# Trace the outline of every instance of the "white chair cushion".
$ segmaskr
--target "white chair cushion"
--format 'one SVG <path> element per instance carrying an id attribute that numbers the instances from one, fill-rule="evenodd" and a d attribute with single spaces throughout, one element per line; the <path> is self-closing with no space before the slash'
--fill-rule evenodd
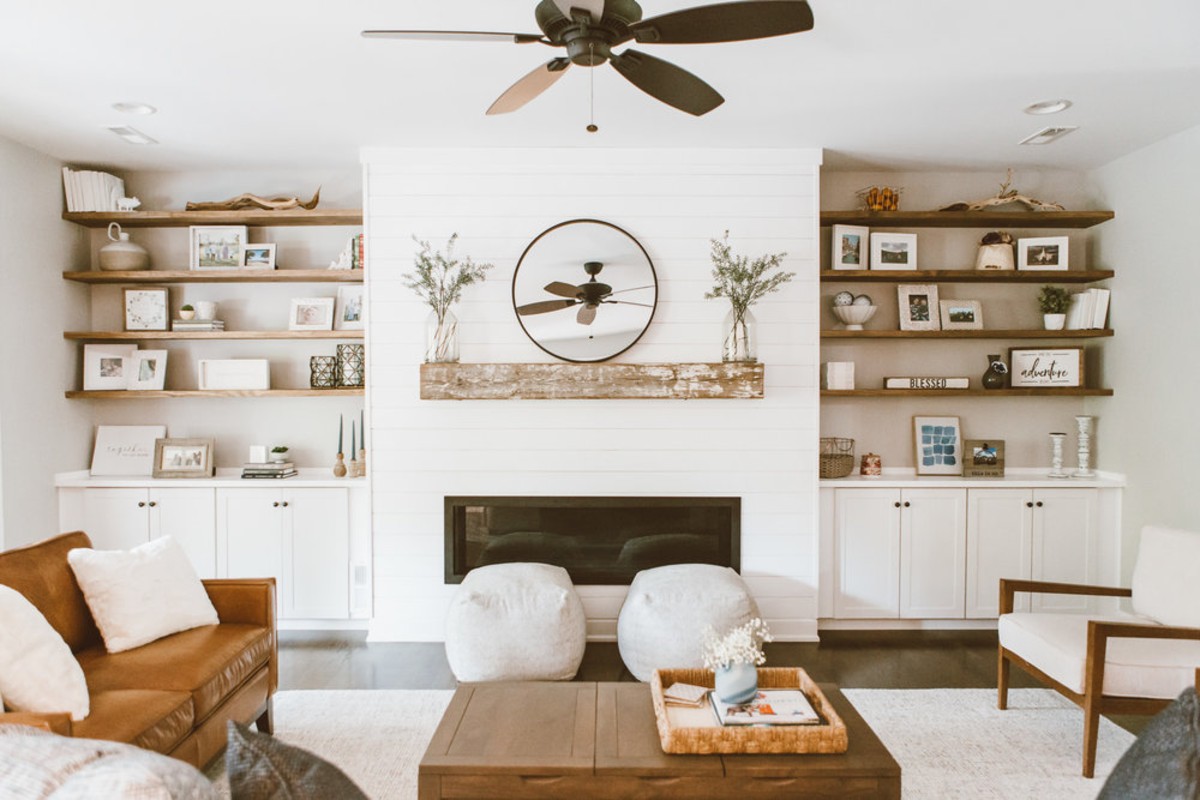
<path id="1" fill-rule="evenodd" d="M 998 628 L 1000 644 L 1074 692 L 1082 694 L 1085 686 L 1088 620 L 1092 619 L 1154 626 L 1154 622 L 1143 617 L 1121 613 L 1099 616 L 1072 614 L 1018 612 L 1000 616 Z M 1195 669 L 1200 666 L 1200 641 L 1117 638 L 1108 640 L 1104 677 L 1103 694 L 1113 696 L 1173 699 L 1186 687 L 1194 684 Z"/>
<path id="2" fill-rule="evenodd" d="M 475 568 L 467 574 L 451 602 L 446 625 L 446 654 L 452 671 L 458 680 L 469 682 L 511 680 L 569 680 L 574 677 L 582 660 L 586 641 L 586 621 L 582 603 L 565 569 L 541 563 L 505 563 Z"/>
<path id="3" fill-rule="evenodd" d="M 0 687 L 4 700 L 12 710 L 35 712 L 69 712 L 74 721 L 84 720 L 89 712 L 89 696 L 85 677 L 81 667 L 63 638 L 28 599 L 7 585 L 0 585 Z"/>
<path id="4" fill-rule="evenodd" d="M 1162 527 L 1148 526 L 1143 529 L 1131 585 L 1133 611 L 1165 625 L 1192 627 L 1200 627 L 1200 533 Z"/>
<path id="5" fill-rule="evenodd" d="M 758 607 L 741 577 L 731 568 L 705 564 L 677 564 L 641 571 L 634 578 L 619 615 L 617 628 L 619 652 L 627 668 L 639 680 L 647 682 L 657 668 L 703 668 L 703 629 L 710 624 L 718 633 L 743 624 L 759 615 Z"/>

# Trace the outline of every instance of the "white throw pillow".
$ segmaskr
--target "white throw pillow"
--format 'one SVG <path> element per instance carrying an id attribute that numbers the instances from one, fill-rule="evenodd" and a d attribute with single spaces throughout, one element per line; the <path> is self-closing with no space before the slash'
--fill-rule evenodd
<path id="1" fill-rule="evenodd" d="M 114 653 L 135 648 L 170 634 L 201 626 L 219 624 L 218 615 L 184 551 L 171 537 L 162 537 L 128 551 L 102 551 L 80 548 L 69 551 L 68 560 L 109 652 Z"/>
<path id="2" fill-rule="evenodd" d="M 62 637 L 29 600 L 9 586 L 0 585 L 0 690 L 8 707 L 15 711 L 44 712 L 69 712 L 75 722 L 84 719 L 89 713 L 89 697 L 85 676 L 78 662 Z"/>

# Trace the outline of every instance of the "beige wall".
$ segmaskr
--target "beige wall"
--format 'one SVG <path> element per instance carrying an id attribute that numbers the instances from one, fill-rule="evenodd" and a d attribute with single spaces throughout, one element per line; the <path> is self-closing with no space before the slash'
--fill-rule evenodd
<path id="1" fill-rule="evenodd" d="M 1124 574 L 1130 575 L 1140 529 L 1146 524 L 1162 524 L 1200 531 L 1200 506 L 1196 461 L 1200 448 L 1200 426 L 1197 422 L 1200 374 L 1197 370 L 1197 299 L 1200 294 L 1200 251 L 1192 244 L 1197 172 L 1200 161 L 1200 127 L 1195 127 L 1113 162 L 1091 173 L 1101 204 L 1116 211 L 1116 220 L 1100 228 L 1096 246 L 1101 260 L 1114 269 L 1111 319 L 1118 335 L 1104 345 L 1105 380 L 1117 389 L 1114 397 L 1089 400 L 1088 411 L 1098 416 L 1098 460 L 1102 467 L 1126 473 L 1128 481 L 1124 507 Z"/>

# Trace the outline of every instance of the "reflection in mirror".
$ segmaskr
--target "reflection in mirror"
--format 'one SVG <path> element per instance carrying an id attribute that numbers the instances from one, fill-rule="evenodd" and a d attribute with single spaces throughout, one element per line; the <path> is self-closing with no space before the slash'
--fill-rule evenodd
<path id="1" fill-rule="evenodd" d="M 607 222 L 582 219 L 557 224 L 536 237 L 523 253 L 513 278 L 513 302 L 521 327 L 536 345 L 556 358 L 577 362 L 596 362 L 608 360 L 630 348 L 641 337 L 653 318 L 657 297 L 657 280 L 650 258 L 638 242 L 625 231 Z"/>

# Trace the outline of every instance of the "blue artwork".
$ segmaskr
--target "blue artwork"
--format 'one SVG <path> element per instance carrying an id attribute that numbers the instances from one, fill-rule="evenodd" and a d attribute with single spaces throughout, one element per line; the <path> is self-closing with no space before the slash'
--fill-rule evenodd
<path id="1" fill-rule="evenodd" d="M 929 468 L 955 468 L 958 464 L 958 457 L 957 453 L 958 435 L 957 428 L 952 425 L 941 425 L 921 424 L 919 431 L 921 466 Z"/>

